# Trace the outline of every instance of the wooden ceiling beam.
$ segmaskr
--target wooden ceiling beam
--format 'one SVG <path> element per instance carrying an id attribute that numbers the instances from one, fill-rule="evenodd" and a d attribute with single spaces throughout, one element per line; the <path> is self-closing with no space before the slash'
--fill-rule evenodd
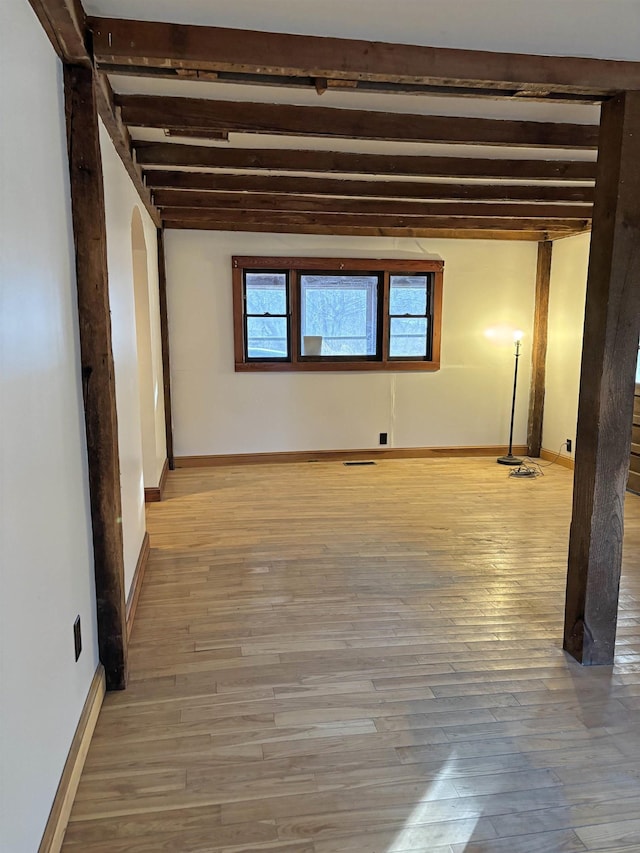
<path id="1" fill-rule="evenodd" d="M 90 52 L 87 47 L 87 25 L 86 16 L 80 0 L 28 0 L 60 59 L 68 63 L 87 66 L 91 64 Z"/>
<path id="2" fill-rule="evenodd" d="M 312 226 L 341 227 L 408 228 L 428 228 L 544 231 L 553 230 L 557 232 L 581 231 L 589 224 L 589 220 L 535 218 L 473 217 L 462 215 L 424 216 L 409 216 L 385 214 L 322 213 L 280 210 L 269 212 L 267 217 L 264 211 L 247 211 L 229 208 L 214 209 L 181 207 L 173 206 L 164 212 L 163 221 L 208 222 L 214 227 L 219 227 L 235 222 L 240 225 L 252 222 L 276 226 L 308 225 Z"/>
<path id="3" fill-rule="evenodd" d="M 428 202 L 397 199 L 356 199 L 308 196 L 295 194 L 283 195 L 264 193 L 205 192 L 167 189 L 154 192 L 154 203 L 162 209 L 178 207 L 202 208 L 206 210 L 221 209 L 270 213 L 282 211 L 339 214 L 416 216 L 422 217 L 437 216 L 498 217 L 521 219 L 591 219 L 592 206 L 566 204 L 447 201 Z"/>
<path id="4" fill-rule="evenodd" d="M 127 129 L 121 120 L 115 105 L 113 93 L 109 82 L 105 75 L 97 73 L 93 70 L 85 13 L 80 0 L 29 0 L 31 5 L 58 55 L 63 63 L 91 68 L 95 78 L 95 95 L 98 113 L 113 142 L 119 157 L 133 182 L 145 207 L 157 226 L 161 225 L 159 211 L 153 206 L 149 190 L 145 187 L 141 170 L 134 162 L 131 139 Z"/>
<path id="5" fill-rule="evenodd" d="M 579 202 L 589 204 L 593 202 L 594 188 L 587 186 L 566 186 L 490 184 L 473 184 L 395 181 L 375 181 L 304 177 L 218 174 L 214 173 L 155 170 L 147 170 L 144 174 L 146 185 L 152 189 L 199 190 L 209 192 L 235 192 L 285 194 L 307 194 L 321 196 L 396 198 L 433 200 L 437 199 L 493 201 Z"/>
<path id="6" fill-rule="evenodd" d="M 570 149 L 597 149 L 598 127 L 593 125 L 567 124 L 548 122 L 514 121 L 461 117 L 408 114 L 291 105 L 143 95 L 116 95 L 116 104 L 121 108 L 123 121 L 130 126 L 201 131 L 204 139 L 210 131 L 293 136 L 407 142 L 484 145 L 515 147 Z"/>
<path id="7" fill-rule="evenodd" d="M 295 224 L 281 225 L 252 220 L 243 222 L 231 221 L 216 224 L 205 220 L 184 220 L 171 218 L 163 221 L 164 229 L 231 231 L 332 235 L 387 237 L 431 238 L 448 239 L 467 239 L 532 241 L 536 242 L 568 236 L 572 236 L 580 231 L 555 232 L 539 230 L 532 231 L 518 230 L 500 230 L 465 228 L 403 228 L 372 226 L 355 226 L 333 225 L 334 226 Z"/>
<path id="8" fill-rule="evenodd" d="M 135 143 L 137 163 L 146 166 L 231 169 L 378 175 L 455 178 L 562 181 L 595 181 L 596 161 L 525 160 L 418 156 L 404 156 L 325 151 L 269 149 L 235 149 L 207 146 L 136 141 Z"/>
<path id="9" fill-rule="evenodd" d="M 135 69 L 136 73 L 151 73 L 155 70 L 179 69 L 191 72 L 224 72 L 286 78 L 334 81 L 388 83 L 426 86 L 449 93 L 456 90 L 487 91 L 493 97 L 500 95 L 542 99 L 584 96 L 585 100 L 601 100 L 620 90 L 640 90 L 640 63 L 575 57 L 557 57 L 431 47 L 212 27 L 94 17 L 89 19 L 97 62 L 114 68 Z"/>
<path id="10" fill-rule="evenodd" d="M 366 94 L 380 94 L 422 96 L 437 96 L 497 99 L 501 98 L 535 100 L 557 103 L 600 105 L 604 96 L 574 93 L 557 93 L 545 90 L 535 93 L 529 90 L 512 89 L 508 90 L 489 87 L 466 88 L 461 86 L 336 79 L 330 79 L 307 76 L 292 76 L 260 74 L 226 71 L 209 71 L 167 67 L 152 67 L 145 65 L 125 65 L 100 62 L 97 66 L 101 71 L 110 75 L 121 75 L 129 77 L 144 77 L 154 79 L 185 80 L 200 82 L 211 82 L 296 89 L 314 89 L 319 96 L 328 90 L 355 91 Z"/>
<path id="11" fill-rule="evenodd" d="M 145 184 L 141 168 L 135 161 L 133 150 L 133 144 L 127 127 L 122 121 L 120 114 L 114 103 L 114 95 L 106 75 L 96 72 L 97 105 L 99 114 L 119 156 L 145 207 L 157 228 L 161 226 L 160 214 L 152 199 L 150 190 Z"/>

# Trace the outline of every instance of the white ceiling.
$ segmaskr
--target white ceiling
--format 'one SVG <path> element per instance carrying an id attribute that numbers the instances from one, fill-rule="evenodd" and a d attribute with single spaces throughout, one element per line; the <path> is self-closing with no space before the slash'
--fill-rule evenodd
<path id="1" fill-rule="evenodd" d="M 282 32 L 483 50 L 635 60 L 640 60 L 640 0 L 321 0 L 159 0 L 85 0 L 84 5 L 89 14 L 115 17 Z"/>

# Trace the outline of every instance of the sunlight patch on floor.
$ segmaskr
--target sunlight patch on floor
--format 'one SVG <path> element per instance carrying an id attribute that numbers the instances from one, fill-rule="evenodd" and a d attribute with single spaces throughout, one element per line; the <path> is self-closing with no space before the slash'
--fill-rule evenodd
<path id="1" fill-rule="evenodd" d="M 428 787 L 419 803 L 413 809 L 396 837 L 388 848 L 386 853 L 406 853 L 422 849 L 427 850 L 424 844 L 435 845 L 445 845 L 449 843 L 446 839 L 438 838 L 428 839 L 429 812 L 433 807 L 433 801 L 441 798 L 439 791 L 440 786 L 448 782 L 451 768 L 456 756 L 455 751 L 443 765 L 438 774 Z M 476 816 L 468 817 L 463 821 L 456 821 L 458 832 L 464 823 L 466 837 L 461 838 L 456 831 L 455 844 L 467 843 L 472 837 L 475 827 L 480 817 L 479 812 Z M 417 827 L 421 827 L 418 839 L 416 831 Z M 438 822 L 438 832 L 442 831 Z"/>

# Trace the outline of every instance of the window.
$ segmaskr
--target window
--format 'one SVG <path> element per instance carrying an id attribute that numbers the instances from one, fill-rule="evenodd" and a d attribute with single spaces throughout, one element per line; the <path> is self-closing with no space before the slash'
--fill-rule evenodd
<path id="1" fill-rule="evenodd" d="M 237 370 L 439 370 L 443 261 L 233 257 L 235 360 Z"/>
<path id="2" fill-rule="evenodd" d="M 302 340 L 302 356 L 308 355 L 308 336 L 316 336 L 316 355 L 355 358 L 376 357 L 378 350 L 378 306 L 379 276 L 375 274 L 301 272 L 299 276 L 300 294 L 300 324 Z"/>
<path id="3" fill-rule="evenodd" d="M 258 360 L 277 360 L 288 359 L 290 354 L 288 272 L 270 271 L 246 272 L 244 286 L 245 311 L 244 309 L 246 352 L 247 361 Z"/>

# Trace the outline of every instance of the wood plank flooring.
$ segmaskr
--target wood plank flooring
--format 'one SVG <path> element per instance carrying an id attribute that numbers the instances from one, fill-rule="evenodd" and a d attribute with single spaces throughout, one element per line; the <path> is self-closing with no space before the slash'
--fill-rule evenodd
<path id="1" fill-rule="evenodd" d="M 107 696 L 82 777 L 63 848 L 66 853 L 350 853 L 550 853 L 554 851 L 640 851 L 640 496 L 627 496 L 624 570 L 615 668 L 582 668 L 562 653 L 561 642 L 572 473 L 555 465 L 534 481 L 511 480 L 505 468 L 485 459 L 392 460 L 365 467 L 347 467 L 338 462 L 179 470 L 169 476 L 165 502 L 148 506 L 151 555 L 132 636 L 130 688 Z"/>

